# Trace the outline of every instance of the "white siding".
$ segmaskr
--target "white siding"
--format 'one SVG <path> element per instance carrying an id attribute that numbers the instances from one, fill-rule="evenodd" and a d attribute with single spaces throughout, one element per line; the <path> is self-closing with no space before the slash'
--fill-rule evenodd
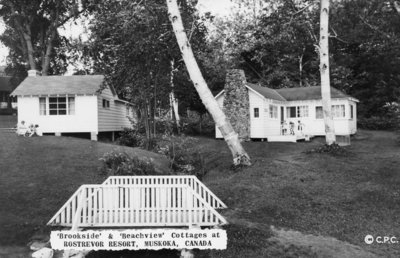
<path id="1" fill-rule="evenodd" d="M 251 138 L 265 138 L 265 125 L 264 123 L 265 117 L 264 106 L 265 108 L 264 102 L 264 98 L 253 92 L 254 91 L 248 90 L 249 94 L 250 118 L 250 134 Z M 258 118 L 254 117 L 254 111 L 255 107 L 259 109 L 259 116 Z"/>
<path id="2" fill-rule="evenodd" d="M 304 124 L 303 131 L 305 134 L 316 135 L 325 135 L 325 129 L 324 120 L 316 118 L 316 106 L 322 106 L 322 100 L 310 100 L 308 101 L 292 101 L 287 103 L 287 106 L 308 106 L 309 113 L 309 117 L 293 118 L 285 118 L 288 124 L 291 121 L 295 123 L 295 127 L 297 127 L 299 121 Z M 340 135 L 345 135 L 354 134 L 356 131 L 356 103 L 352 102 L 354 106 L 354 118 L 352 121 L 350 118 L 350 105 L 349 100 L 343 99 L 332 99 L 331 104 L 334 105 L 344 105 L 345 109 L 345 117 L 341 118 L 334 118 L 335 134 Z"/>
<path id="3" fill-rule="evenodd" d="M 39 97 L 26 97 L 18 96 L 18 122 L 25 121 L 27 125 L 32 124 L 38 124 L 41 131 L 45 133 L 66 132 L 74 133 L 77 132 L 97 132 L 97 96 L 75 96 L 75 115 L 49 115 L 47 110 L 47 115 L 39 115 Z"/>
<path id="4" fill-rule="evenodd" d="M 288 124 L 292 121 L 295 125 L 295 133 L 297 130 L 299 120 L 303 125 L 303 133 L 316 136 L 321 136 L 325 135 L 324 119 L 316 119 L 316 106 L 322 106 L 322 100 L 314 100 L 294 101 L 282 102 L 266 99 L 250 90 L 249 91 L 250 111 L 251 134 L 251 138 L 268 138 L 268 136 L 276 136 L 281 134 L 281 107 L 284 107 L 284 119 Z M 357 129 L 357 103 L 351 100 L 343 99 L 332 99 L 331 105 L 345 105 L 345 117 L 341 118 L 334 118 L 335 133 L 338 135 L 348 135 L 356 133 Z M 308 106 L 308 117 L 294 118 L 288 118 L 288 116 L 286 108 L 290 106 Z M 278 118 L 270 118 L 269 111 L 269 104 L 277 106 L 278 112 Z M 224 94 L 221 94 L 217 99 L 218 104 L 222 108 L 223 104 Z M 257 118 L 254 117 L 254 108 L 259 108 L 259 112 L 260 116 Z M 223 138 L 218 128 L 216 128 L 216 138 Z M 350 116 L 350 105 L 353 105 L 353 120 Z"/>
<path id="5" fill-rule="evenodd" d="M 281 110 L 282 104 L 276 103 L 270 100 L 266 100 L 265 103 L 265 110 L 264 129 L 264 137 L 280 135 L 281 125 L 280 126 Z M 276 106 L 277 108 L 277 118 L 271 118 L 270 116 L 269 109 L 270 105 Z"/>
<path id="6" fill-rule="evenodd" d="M 99 132 L 112 131 L 121 131 L 123 128 L 132 126 L 128 118 L 127 113 L 126 104 L 120 102 L 114 101 L 118 97 L 114 96 L 109 88 L 105 88 L 99 96 L 98 94 L 98 99 L 97 103 L 98 109 L 98 124 Z M 109 100 L 109 108 L 103 108 L 103 99 Z"/>

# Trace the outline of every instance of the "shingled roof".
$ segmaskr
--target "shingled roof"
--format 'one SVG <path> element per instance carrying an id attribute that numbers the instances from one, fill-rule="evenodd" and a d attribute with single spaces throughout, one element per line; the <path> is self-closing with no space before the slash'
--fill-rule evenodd
<path id="1" fill-rule="evenodd" d="M 322 99 L 321 92 L 321 87 L 317 86 L 307 87 L 299 87 L 291 88 L 273 89 L 255 84 L 247 83 L 247 87 L 255 91 L 266 98 L 281 101 L 286 101 L 309 100 L 318 100 Z M 350 96 L 335 88 L 331 87 L 331 98 L 350 98 Z M 224 90 L 219 93 L 215 96 L 217 97 L 222 94 Z"/>
<path id="2" fill-rule="evenodd" d="M 276 90 L 267 87 L 263 87 L 259 85 L 255 84 L 247 83 L 247 86 L 265 97 L 265 98 L 270 99 L 282 101 L 286 101 L 286 99 L 281 96 Z"/>
<path id="3" fill-rule="evenodd" d="M 96 94 L 101 87 L 104 79 L 104 75 L 78 75 L 74 76 L 29 76 L 10 94 L 14 96 L 33 95 L 73 95 L 78 94 L 87 95 Z"/>
<path id="4" fill-rule="evenodd" d="M 314 87 L 305 87 L 287 88 L 277 89 L 276 91 L 283 97 L 288 101 L 305 100 L 315 100 L 322 99 L 321 92 L 321 87 L 317 86 L 312 86 Z M 336 88 L 331 87 L 331 98 L 347 98 L 351 97 L 347 95 L 339 90 L 335 89 Z"/>

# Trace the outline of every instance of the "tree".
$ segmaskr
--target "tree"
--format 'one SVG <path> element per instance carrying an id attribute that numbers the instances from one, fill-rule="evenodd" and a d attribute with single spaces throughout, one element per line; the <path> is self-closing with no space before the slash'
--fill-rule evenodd
<path id="1" fill-rule="evenodd" d="M 57 30 L 67 22 L 76 17 L 85 10 L 85 0 L 80 5 L 77 1 L 71 0 L 24 0 L 20 1 L 12 0 L 0 0 L 0 15 L 3 19 L 7 28 L 6 33 L 1 38 L 5 45 L 10 48 L 13 53 L 19 57 L 11 60 L 17 62 L 24 63 L 28 70 L 40 70 L 43 75 L 47 75 L 58 68 L 52 70 L 51 65 L 53 61 L 53 66 L 57 66 L 57 60 L 54 60 L 54 48 L 60 46 L 64 39 L 59 35 Z"/>
<path id="2" fill-rule="evenodd" d="M 93 63 L 94 72 L 104 74 L 108 84 L 113 85 L 121 96 L 135 105 L 140 121 L 146 129 L 146 134 L 149 141 L 156 136 L 156 128 L 160 113 L 164 115 L 170 109 L 171 91 L 179 99 L 180 103 L 184 102 L 188 103 L 195 90 L 191 87 L 174 34 L 169 25 L 167 7 L 164 0 L 150 1 L 138 1 L 126 0 L 117 2 L 110 0 L 102 1 L 94 7 L 93 18 L 90 25 L 91 35 L 88 44 L 79 47 L 84 51 L 83 57 L 90 56 L 93 61 L 85 63 Z M 196 15 L 194 6 L 188 1 L 182 1 L 181 6 L 185 24 L 189 26 L 188 34 L 196 52 L 201 52 L 205 45 L 206 30 L 202 20 Z"/>
<path id="3" fill-rule="evenodd" d="M 329 57 L 329 9 L 330 5 L 329 0 L 321 0 L 320 23 L 320 43 L 319 47 L 320 57 L 320 63 L 321 85 L 322 105 L 323 109 L 324 119 L 326 138 L 326 143 L 330 145 L 336 142 L 335 130 L 334 127 L 333 118 L 331 110 L 331 89 L 330 80 Z"/>
<path id="4" fill-rule="evenodd" d="M 208 87 L 203 77 L 195 58 L 185 31 L 178 5 L 176 0 L 166 0 L 168 8 L 168 15 L 174 31 L 182 56 L 191 79 L 203 103 L 213 118 L 217 126 L 220 130 L 232 153 L 234 165 L 250 165 L 250 158 L 242 146 L 239 140 L 238 135 L 233 129 L 225 114 L 223 113 Z"/>

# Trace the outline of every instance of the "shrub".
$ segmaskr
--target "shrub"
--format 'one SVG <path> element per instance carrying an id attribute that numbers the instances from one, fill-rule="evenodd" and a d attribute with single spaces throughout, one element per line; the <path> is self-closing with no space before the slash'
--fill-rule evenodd
<path id="1" fill-rule="evenodd" d="M 358 126 L 363 129 L 376 130 L 392 130 L 398 128 L 398 122 L 394 119 L 390 117 L 385 116 L 381 117 L 373 116 L 374 117 L 364 118 L 360 118 L 358 121 Z"/>
<path id="2" fill-rule="evenodd" d="M 165 137 L 160 144 L 159 153 L 166 155 L 169 159 L 171 168 L 176 174 L 194 175 L 201 180 L 207 172 L 203 156 L 197 148 L 197 139 L 191 137 L 183 136 L 178 137 Z"/>
<path id="3" fill-rule="evenodd" d="M 109 152 L 111 153 L 105 153 L 102 158 L 100 158 L 103 164 L 102 169 L 101 167 L 101 172 L 108 175 L 149 175 L 156 174 L 155 171 L 154 164 L 149 160 L 144 160 L 137 157 L 131 157 L 125 153 Z"/>
<path id="4" fill-rule="evenodd" d="M 121 145 L 132 147 L 144 147 L 145 145 L 146 137 L 142 134 L 139 133 L 137 129 L 129 128 L 124 128 L 124 129 L 120 134 L 120 136 L 117 141 L 118 144 Z"/>
<path id="5" fill-rule="evenodd" d="M 400 127 L 400 106 L 397 102 L 393 102 L 391 103 L 387 103 L 382 107 L 382 111 L 383 115 L 381 116 L 375 116 L 367 118 L 359 118 L 358 123 L 359 127 L 361 128 L 373 130 L 392 130 L 399 129 Z"/>
<path id="6" fill-rule="evenodd" d="M 215 132 L 215 124 L 212 118 L 209 114 L 205 114 L 201 116 L 196 112 L 188 112 L 188 113 L 187 117 L 182 118 L 183 124 L 182 128 L 185 133 L 189 135 L 213 135 Z"/>

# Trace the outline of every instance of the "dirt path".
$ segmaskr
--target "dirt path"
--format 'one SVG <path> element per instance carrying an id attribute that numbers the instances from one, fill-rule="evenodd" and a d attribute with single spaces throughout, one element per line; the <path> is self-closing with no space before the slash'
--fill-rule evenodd
<path id="1" fill-rule="evenodd" d="M 347 243 L 336 239 L 332 237 L 317 236 L 311 235 L 305 235 L 300 232 L 291 230 L 287 231 L 281 229 L 279 230 L 272 227 L 271 229 L 274 234 L 275 235 L 269 239 L 272 241 L 276 241 L 283 245 L 285 249 L 293 245 L 299 247 L 310 248 L 312 252 L 314 252 L 317 257 L 329 257 L 352 258 L 373 258 L 377 256 L 364 250 L 358 246 Z"/>

